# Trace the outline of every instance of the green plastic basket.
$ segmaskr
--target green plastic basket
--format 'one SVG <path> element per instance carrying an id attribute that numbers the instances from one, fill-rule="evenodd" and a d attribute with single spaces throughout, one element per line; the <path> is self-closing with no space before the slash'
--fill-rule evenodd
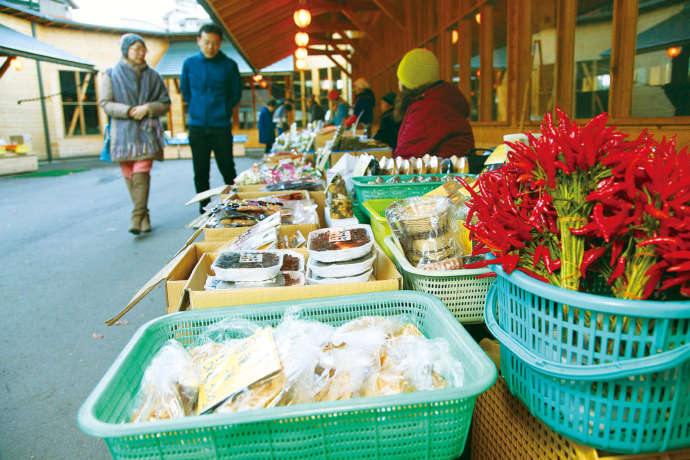
<path id="1" fill-rule="evenodd" d="M 495 366 L 438 299 L 425 294 L 406 291 L 397 291 L 288 302 L 183 312 L 162 317 L 141 326 L 79 410 L 77 424 L 87 434 L 103 438 L 115 459 L 246 459 L 369 458 L 449 459 L 460 455 L 464 448 L 476 397 L 492 385 L 497 375 Z M 158 350 L 171 338 L 188 345 L 209 325 L 228 318 L 247 319 L 265 325 L 277 325 L 288 308 L 297 306 L 304 319 L 318 320 L 336 326 L 365 315 L 397 316 L 406 314 L 428 338 L 443 337 L 449 342 L 451 353 L 462 363 L 466 384 L 460 388 L 414 392 L 397 395 L 362 398 L 261 409 L 229 414 L 216 414 L 153 422 L 127 423 L 130 408 L 145 370 Z"/>
<path id="2" fill-rule="evenodd" d="M 377 242 L 387 256 L 393 260 L 394 258 L 384 241 L 385 237 L 392 234 L 391 230 L 385 215 L 385 211 L 387 207 L 399 199 L 379 199 L 375 200 L 369 200 L 361 204 L 366 213 L 368 214 L 372 231 Z"/>
<path id="3" fill-rule="evenodd" d="M 495 278 L 476 278 L 477 276 L 490 272 L 488 268 L 475 269 L 443 270 L 436 270 L 432 271 L 415 268 L 408 261 L 394 236 L 390 235 L 384 238 L 385 245 L 392 254 L 395 262 L 404 279 L 404 288 L 431 294 L 439 298 L 461 323 L 480 323 L 484 321 L 484 308 L 487 294 Z"/>
<path id="4" fill-rule="evenodd" d="M 399 199 L 423 195 L 441 186 L 443 182 L 436 182 L 381 184 L 373 183 L 379 177 L 385 181 L 394 176 L 390 175 L 383 176 L 361 176 L 353 177 L 352 180 L 358 203 L 362 203 L 369 200 L 395 198 Z M 403 181 L 407 180 L 414 177 L 418 177 L 421 175 L 396 175 Z M 424 174 L 423 177 L 444 177 L 448 174 Z M 465 174 L 452 174 L 456 177 L 476 177 L 476 176 Z"/>

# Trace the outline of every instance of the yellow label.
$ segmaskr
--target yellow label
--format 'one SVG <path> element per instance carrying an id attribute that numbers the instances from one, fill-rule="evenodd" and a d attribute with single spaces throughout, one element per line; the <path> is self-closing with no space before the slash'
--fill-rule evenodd
<path id="1" fill-rule="evenodd" d="M 270 328 L 263 328 L 250 337 L 243 340 L 233 347 L 231 353 L 206 359 L 201 363 L 202 383 L 199 390 L 197 410 L 198 414 L 206 413 L 247 387 L 254 383 L 280 371 L 282 367 Z"/>

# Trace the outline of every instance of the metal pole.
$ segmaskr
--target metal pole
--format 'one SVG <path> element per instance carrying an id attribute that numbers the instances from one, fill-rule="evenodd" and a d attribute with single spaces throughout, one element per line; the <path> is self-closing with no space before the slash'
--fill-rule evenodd
<path id="1" fill-rule="evenodd" d="M 50 134 L 49 132 L 45 100 L 40 61 L 36 60 L 38 82 L 42 113 L 43 125 L 44 131 L 44 135 L 46 146 L 47 158 L 49 162 L 52 162 L 52 154 Z M 33 37 L 36 38 L 36 27 L 34 22 L 31 22 L 32 34 Z"/>

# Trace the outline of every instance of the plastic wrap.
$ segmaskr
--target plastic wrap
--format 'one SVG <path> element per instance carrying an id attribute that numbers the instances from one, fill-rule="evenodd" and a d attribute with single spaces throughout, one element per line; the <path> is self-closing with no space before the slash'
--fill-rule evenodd
<path id="1" fill-rule="evenodd" d="M 282 272 L 289 271 L 295 271 L 304 272 L 305 268 L 305 259 L 304 255 L 298 252 L 292 251 L 283 251 L 283 262 L 280 269 Z"/>
<path id="2" fill-rule="evenodd" d="M 215 290 L 238 289 L 259 288 L 278 287 L 282 287 L 286 286 L 288 281 L 283 273 L 279 273 L 274 277 L 268 280 L 256 281 L 247 281 L 241 282 L 227 281 L 211 275 L 208 275 L 204 286 L 204 290 Z"/>
<path id="3" fill-rule="evenodd" d="M 237 250 L 256 250 L 277 242 L 278 236 L 278 228 L 281 222 L 280 215 L 275 214 L 258 223 L 227 244 L 219 248 L 218 252 L 223 252 Z"/>
<path id="4" fill-rule="evenodd" d="M 331 180 L 327 189 L 326 200 L 329 210 L 331 219 L 344 219 L 354 217 L 353 203 L 348 193 L 345 181 L 340 174 L 336 174 Z"/>
<path id="5" fill-rule="evenodd" d="M 371 280 L 373 273 L 373 268 L 363 273 L 351 276 L 335 277 L 322 277 L 314 274 L 311 269 L 308 269 L 306 277 L 307 283 L 311 285 L 334 284 L 357 282 L 365 282 Z"/>
<path id="6" fill-rule="evenodd" d="M 387 208 L 386 213 L 387 220 L 395 236 L 399 240 L 409 262 L 416 267 L 423 265 L 431 264 L 462 255 L 458 250 L 458 244 L 456 240 L 459 232 L 454 210 L 451 202 L 448 198 L 439 196 L 423 196 L 409 198 L 395 202 Z"/>
<path id="7" fill-rule="evenodd" d="M 200 376 L 190 354 L 178 342 L 171 340 L 158 352 L 145 372 L 141 382 L 139 393 L 136 399 L 138 401 L 131 417 L 131 422 L 140 422 L 156 420 L 178 418 L 193 414 L 196 408 L 198 394 L 200 382 Z"/>
<path id="8" fill-rule="evenodd" d="M 211 266 L 217 278 L 226 281 L 240 282 L 253 281 L 251 282 L 270 280 L 276 277 L 282 265 L 283 253 L 278 251 L 227 251 L 219 254 Z"/>
<path id="9" fill-rule="evenodd" d="M 320 229 L 310 232 L 307 245 L 309 257 L 322 262 L 336 262 L 356 259 L 364 256 L 372 250 L 374 238 L 370 226 L 361 224 L 348 227 L 333 227 L 324 229 Z"/>
<path id="10" fill-rule="evenodd" d="M 376 253 L 373 249 L 368 254 L 360 258 L 349 261 L 329 263 L 320 262 L 314 259 L 309 259 L 308 267 L 314 275 L 321 277 L 347 277 L 359 275 L 368 271 L 371 269 L 376 259 Z"/>

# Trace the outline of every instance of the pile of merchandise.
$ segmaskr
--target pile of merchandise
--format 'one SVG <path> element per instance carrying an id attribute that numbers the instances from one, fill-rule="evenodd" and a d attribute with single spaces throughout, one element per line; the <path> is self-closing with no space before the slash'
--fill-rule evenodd
<path id="1" fill-rule="evenodd" d="M 369 281 L 373 276 L 376 253 L 374 249 L 374 239 L 369 225 L 355 225 L 350 227 L 333 227 L 312 231 L 309 235 L 307 246 L 309 255 L 307 267 L 307 280 L 309 284 L 326 284 Z"/>

